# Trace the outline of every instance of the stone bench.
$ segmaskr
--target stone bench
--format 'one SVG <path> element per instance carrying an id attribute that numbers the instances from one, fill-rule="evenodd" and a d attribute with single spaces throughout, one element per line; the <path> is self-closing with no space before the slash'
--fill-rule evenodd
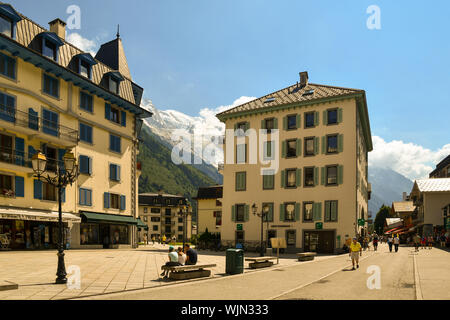
<path id="1" fill-rule="evenodd" d="M 216 267 L 216 264 L 207 264 L 201 265 L 197 264 L 197 265 L 173 266 L 162 266 L 161 269 L 165 271 L 167 270 L 170 271 L 169 279 L 174 280 L 184 280 L 205 277 L 209 277 L 211 274 L 211 270 L 206 270 L 204 269 Z"/>
<path id="2" fill-rule="evenodd" d="M 273 262 L 270 260 L 277 260 L 277 257 L 257 257 L 253 258 L 246 258 L 245 261 L 251 262 L 253 262 L 249 264 L 250 268 L 257 269 L 255 268 L 260 268 L 269 267 L 273 265 Z"/>
<path id="3" fill-rule="evenodd" d="M 316 255 L 316 253 L 314 252 L 306 252 L 302 253 L 297 253 L 298 259 L 298 261 L 309 261 L 314 260 L 314 258 Z"/>

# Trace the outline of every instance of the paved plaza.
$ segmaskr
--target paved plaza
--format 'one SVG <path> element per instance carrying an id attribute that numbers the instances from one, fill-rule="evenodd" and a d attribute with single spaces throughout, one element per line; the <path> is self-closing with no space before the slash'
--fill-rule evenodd
<path id="1" fill-rule="evenodd" d="M 225 274 L 225 252 L 199 252 L 199 264 L 218 264 L 213 270 L 211 278 L 180 281 L 163 280 L 160 275 L 162 266 L 167 260 L 167 247 L 158 244 L 127 250 L 66 250 L 66 267 L 73 265 L 79 266 L 81 270 L 81 290 L 68 289 L 66 285 L 54 285 L 57 262 L 56 251 L 14 252 L 0 252 L 0 280 L 19 284 L 19 290 L 0 291 L 0 299 L 12 300 L 25 299 L 29 300 L 90 299 L 177 299 L 217 299 L 221 300 L 250 299 L 260 300 L 271 299 L 450 299 L 450 281 L 447 276 L 450 264 L 450 252 L 435 248 L 431 250 L 421 250 L 417 255 L 411 247 L 401 247 L 399 253 L 389 253 L 386 245 L 381 245 L 378 252 L 368 251 L 363 254 L 361 268 L 355 271 L 347 272 L 351 264 L 348 255 L 339 255 L 319 256 L 313 261 L 299 263 L 294 255 L 281 255 L 280 264 L 272 267 L 258 270 L 249 269 L 246 261 L 244 274 L 230 276 Z M 368 276 L 366 270 L 369 265 L 378 265 L 382 273 L 382 290 L 368 290 L 366 283 Z M 259 255 L 247 253 L 246 257 Z"/>

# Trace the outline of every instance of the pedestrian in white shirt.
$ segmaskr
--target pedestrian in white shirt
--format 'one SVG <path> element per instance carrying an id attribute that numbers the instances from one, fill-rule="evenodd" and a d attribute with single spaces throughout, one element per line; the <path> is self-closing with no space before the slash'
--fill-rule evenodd
<path id="1" fill-rule="evenodd" d="M 184 253 L 182 248 L 180 247 L 179 246 L 177 250 L 178 254 L 178 261 L 181 265 L 185 265 L 186 259 L 186 254 Z"/>
<path id="2" fill-rule="evenodd" d="M 398 252 L 398 248 L 400 243 L 400 240 L 398 234 L 395 238 L 394 236 L 393 242 L 395 247 L 395 252 Z"/>

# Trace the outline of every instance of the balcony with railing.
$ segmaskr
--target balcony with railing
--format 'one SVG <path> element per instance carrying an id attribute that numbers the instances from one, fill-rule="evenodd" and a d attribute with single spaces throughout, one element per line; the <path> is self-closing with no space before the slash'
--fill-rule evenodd
<path id="1" fill-rule="evenodd" d="M 31 158 L 33 155 L 28 153 L 21 150 L 14 149 L 2 147 L 0 147 L 0 163 L 3 168 L 9 169 L 16 170 L 20 167 L 26 169 L 23 171 L 32 172 L 32 167 Z M 59 165 L 63 166 L 65 164 L 61 161 L 55 159 L 47 158 L 46 171 L 56 173 L 58 166 Z"/>
<path id="2" fill-rule="evenodd" d="M 74 146 L 78 144 L 79 138 L 78 131 L 61 125 L 57 122 L 39 117 L 37 112 L 34 112 L 30 107 L 29 112 L 22 111 L 0 104 L 0 119 L 1 127 L 18 131 L 20 131 L 28 135 L 34 136 L 38 136 L 42 135 L 43 139 L 65 146 Z"/>

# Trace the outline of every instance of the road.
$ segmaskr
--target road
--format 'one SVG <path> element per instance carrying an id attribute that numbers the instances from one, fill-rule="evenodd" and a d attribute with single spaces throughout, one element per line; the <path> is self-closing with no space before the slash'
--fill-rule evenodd
<path id="1" fill-rule="evenodd" d="M 364 252 L 359 270 L 351 271 L 351 263 L 347 254 L 330 259 L 320 261 L 300 262 L 294 266 L 274 267 L 249 274 L 230 276 L 215 279 L 192 282 L 159 288 L 139 290 L 108 295 L 92 296 L 84 299 L 143 300 L 260 300 L 275 299 L 279 300 L 298 299 L 343 299 L 347 300 L 362 299 L 378 300 L 385 299 L 400 299 L 411 300 L 416 299 L 416 292 L 414 270 L 414 256 L 412 248 L 400 248 L 398 253 L 389 253 L 386 245 L 382 245 L 377 252 Z M 370 265 L 380 269 L 381 289 L 370 289 L 367 284 L 367 279 L 374 275 L 366 272 Z"/>

